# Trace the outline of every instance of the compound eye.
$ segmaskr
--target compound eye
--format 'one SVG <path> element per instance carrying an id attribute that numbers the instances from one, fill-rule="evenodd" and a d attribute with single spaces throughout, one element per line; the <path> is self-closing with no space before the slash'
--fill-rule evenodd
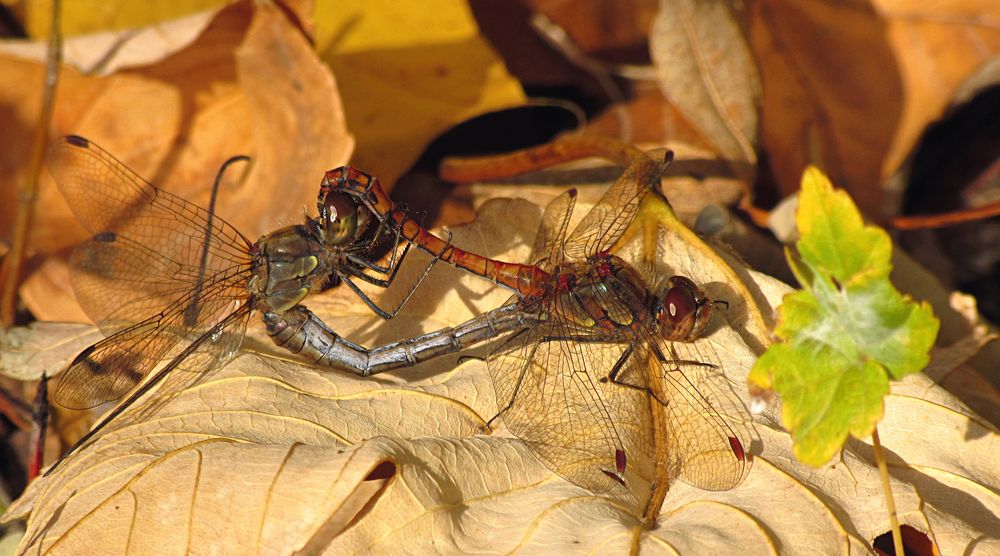
<path id="1" fill-rule="evenodd" d="M 332 192 L 325 197 L 320 213 L 320 217 L 324 234 L 324 239 L 332 245 L 344 245 L 355 241 L 362 231 L 367 221 L 366 214 L 358 210 L 358 205 L 351 196 L 344 193 Z"/>
<path id="2" fill-rule="evenodd" d="M 696 339 L 706 327 L 710 318 L 712 304 L 692 281 L 682 276 L 674 276 L 668 282 L 668 287 L 663 297 L 662 308 L 658 317 L 662 333 L 665 339 L 687 341 Z"/>

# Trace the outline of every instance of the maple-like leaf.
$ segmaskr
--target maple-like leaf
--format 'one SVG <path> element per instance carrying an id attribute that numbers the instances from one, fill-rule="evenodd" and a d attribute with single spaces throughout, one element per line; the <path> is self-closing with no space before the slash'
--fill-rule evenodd
<path id="1" fill-rule="evenodd" d="M 929 352 L 940 325 L 926 302 L 918 304 L 901 295 L 889 282 L 891 242 L 885 230 L 864 224 L 858 211 L 844 191 L 834 191 L 827 177 L 813 167 L 804 173 L 796 221 L 801 237 L 797 243 L 798 257 L 789 253 L 790 263 L 804 290 L 786 296 L 779 310 L 779 321 L 774 333 L 784 342 L 772 346 L 759 360 L 749 378 L 755 385 L 778 392 L 784 403 L 783 420 L 795 439 L 795 455 L 806 464 L 821 465 L 830 459 L 849 434 L 857 438 L 869 437 L 883 413 L 883 398 L 889 391 L 889 382 L 921 370 L 929 363 Z"/>

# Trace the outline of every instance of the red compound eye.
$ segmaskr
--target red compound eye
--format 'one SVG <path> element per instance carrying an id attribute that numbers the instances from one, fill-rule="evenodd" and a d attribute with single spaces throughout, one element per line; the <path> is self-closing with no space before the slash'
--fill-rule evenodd
<path id="1" fill-rule="evenodd" d="M 712 304 L 705 294 L 688 278 L 681 276 L 673 276 L 668 282 L 668 287 L 662 298 L 662 303 L 658 309 L 657 317 L 664 337 L 670 340 L 692 340 L 700 336 L 710 319 Z"/>
<path id="2" fill-rule="evenodd" d="M 358 205 L 350 195 L 338 192 L 329 192 L 323 201 L 320 211 L 320 218 L 325 240 L 334 245 L 342 245 L 350 243 L 356 240 L 358 235 L 363 231 L 366 223 L 366 213 L 358 211 Z"/>

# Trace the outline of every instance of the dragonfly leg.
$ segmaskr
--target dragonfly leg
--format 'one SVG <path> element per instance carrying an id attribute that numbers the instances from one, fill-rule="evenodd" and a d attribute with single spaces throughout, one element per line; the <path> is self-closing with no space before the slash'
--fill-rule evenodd
<path id="1" fill-rule="evenodd" d="M 369 307 L 381 317 L 386 320 L 394 317 L 407 303 L 434 266 L 441 258 L 451 245 L 453 234 L 449 231 L 444 247 L 437 253 L 424 269 L 418 279 L 414 281 L 403 298 L 394 309 L 388 311 L 378 306 L 369 296 L 365 294 L 348 278 L 342 275 L 340 277 Z M 389 287 L 393 282 L 405 256 L 412 244 L 408 242 L 397 264 L 391 264 L 392 271 L 387 279 L 377 279 L 362 272 L 352 273 L 352 275 L 364 280 L 369 283 L 383 287 Z M 355 261 L 354 257 L 349 256 L 350 260 L 362 264 L 367 264 L 363 259 Z"/>
<path id="2" fill-rule="evenodd" d="M 668 401 L 660 399 L 658 395 L 646 386 L 624 382 L 619 376 L 622 369 L 624 369 L 629 358 L 633 355 L 635 346 L 632 344 L 625 350 L 616 362 L 608 376 L 601 379 L 602 382 L 610 382 L 617 385 L 645 392 L 651 396 L 659 403 L 664 406 L 668 405 Z"/>
<path id="3" fill-rule="evenodd" d="M 512 407 L 527 371 L 530 364 L 538 347 L 543 342 L 539 341 L 532 346 L 530 354 L 525 359 L 525 363 L 519 375 L 513 391 L 509 399 L 503 408 L 498 409 L 497 413 L 487 421 L 486 428 L 492 430 L 494 422 L 502 415 Z M 516 338 L 529 331 L 529 329 L 525 328 L 514 335 L 505 342 L 505 345 L 513 342 Z"/>
<path id="4" fill-rule="evenodd" d="M 396 315 L 402 306 L 402 304 L 391 311 L 387 311 L 383 309 L 374 302 L 369 295 L 364 292 L 346 275 L 340 275 L 341 280 L 363 301 L 364 301 L 367 306 L 381 318 L 387 320 Z"/>
<path id="5" fill-rule="evenodd" d="M 373 262 L 366 256 L 359 255 L 353 252 L 347 253 L 347 258 L 361 267 L 383 275 L 389 276 L 381 282 L 371 282 L 377 285 L 388 286 L 394 278 L 412 243 L 407 241 L 402 253 L 398 254 L 398 246 L 404 238 L 399 228 L 393 228 L 395 235 L 391 249 L 392 255 L 387 265 L 383 266 Z M 384 221 L 379 221 L 379 225 L 371 241 L 361 249 L 356 251 L 367 253 L 375 247 L 388 227 Z M 358 275 L 364 279 L 380 280 L 371 276 Z"/>

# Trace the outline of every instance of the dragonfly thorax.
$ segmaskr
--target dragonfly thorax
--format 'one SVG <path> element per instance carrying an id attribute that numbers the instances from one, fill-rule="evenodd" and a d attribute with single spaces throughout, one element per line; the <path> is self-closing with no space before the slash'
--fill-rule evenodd
<path id="1" fill-rule="evenodd" d="M 616 255 L 602 254 L 588 258 L 585 262 L 565 262 L 559 265 L 553 275 L 558 298 L 554 308 L 563 318 L 580 326 L 601 328 L 609 332 L 619 329 L 631 327 L 648 318 L 649 313 L 646 292 L 638 273 Z"/>
<path id="2" fill-rule="evenodd" d="M 258 308 L 265 312 L 282 313 L 297 305 L 312 291 L 322 288 L 339 262 L 340 251 L 324 246 L 313 229 L 308 224 L 287 227 L 263 236 L 255 245 L 254 273 L 248 285 L 249 291 L 257 301 Z"/>

